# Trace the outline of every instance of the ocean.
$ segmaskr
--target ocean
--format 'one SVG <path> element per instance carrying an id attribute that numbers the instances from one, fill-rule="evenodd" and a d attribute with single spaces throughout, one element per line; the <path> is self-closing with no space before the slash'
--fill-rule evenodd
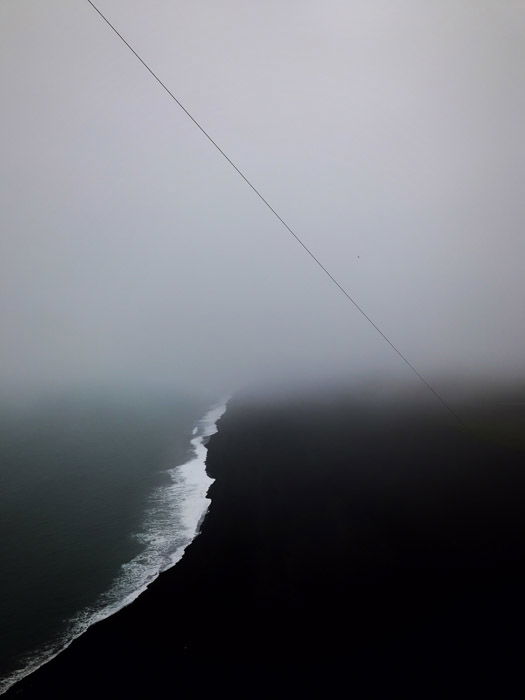
<path id="1" fill-rule="evenodd" d="M 181 397 L 151 395 L 99 396 L 84 398 L 61 397 L 28 405 L 0 408 L 0 694 L 37 667 L 51 659 L 90 626 L 134 600 L 160 572 L 176 563 L 197 532 L 208 505 L 207 490 L 212 481 L 205 473 L 206 439 L 216 431 L 216 422 L 226 407 Z"/>

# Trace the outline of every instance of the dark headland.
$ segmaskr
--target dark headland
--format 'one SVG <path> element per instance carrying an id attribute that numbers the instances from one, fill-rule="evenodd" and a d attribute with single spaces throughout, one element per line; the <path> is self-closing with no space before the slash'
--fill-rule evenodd
<path id="1" fill-rule="evenodd" d="M 525 531 L 524 407 L 492 397 L 493 405 L 470 416 L 474 430 L 461 430 L 445 413 L 423 409 L 421 405 L 358 401 L 343 392 L 336 396 L 260 402 L 234 398 L 209 445 L 208 471 L 216 480 L 211 489 L 212 504 L 201 531 L 179 564 L 162 575 L 135 603 L 92 628 L 55 659 L 12 688 L 5 698 L 202 698 L 307 697 L 477 697 L 482 688 L 491 697 L 522 698 L 524 611 L 523 535 Z"/>

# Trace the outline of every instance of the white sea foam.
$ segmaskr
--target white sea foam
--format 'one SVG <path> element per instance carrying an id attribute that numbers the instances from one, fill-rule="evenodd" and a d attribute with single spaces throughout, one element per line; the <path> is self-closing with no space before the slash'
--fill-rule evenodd
<path id="1" fill-rule="evenodd" d="M 206 445 L 207 439 L 217 432 L 217 422 L 226 409 L 227 399 L 209 410 L 193 429 L 191 443 L 193 455 L 190 461 L 167 470 L 167 481 L 151 494 L 142 531 L 134 536 L 143 546 L 141 553 L 123 565 L 112 586 L 97 603 L 95 607 L 84 610 L 71 622 L 67 631 L 58 639 L 25 658 L 19 669 L 0 680 L 0 695 L 4 693 L 13 685 L 55 657 L 94 624 L 108 617 L 137 599 L 158 576 L 162 572 L 176 564 L 182 557 L 186 548 L 198 533 L 210 502 L 206 495 L 213 480 L 206 473 L 205 463 L 207 451 Z"/>

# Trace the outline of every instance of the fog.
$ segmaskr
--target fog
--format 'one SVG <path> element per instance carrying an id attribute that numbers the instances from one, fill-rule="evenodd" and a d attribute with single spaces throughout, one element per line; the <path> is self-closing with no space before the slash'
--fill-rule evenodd
<path id="1" fill-rule="evenodd" d="M 101 0 L 98 6 L 408 359 L 440 388 L 448 378 L 522 379 L 525 366 L 525 238 L 524 234 L 525 124 L 525 4 L 508 0 L 362 0 L 171 1 Z M 2 232 L 0 385 L 11 394 L 86 387 L 173 386 L 189 391 L 224 392 L 248 382 L 348 381 L 357 378 L 416 379 L 371 326 L 364 320 L 86 2 L 6 0 L 0 4 L 0 85 L 2 101 L 0 218 Z"/>

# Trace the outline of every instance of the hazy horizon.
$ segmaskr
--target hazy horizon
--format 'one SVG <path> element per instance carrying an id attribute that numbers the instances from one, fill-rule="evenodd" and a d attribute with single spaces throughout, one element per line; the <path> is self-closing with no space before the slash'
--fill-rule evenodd
<path id="1" fill-rule="evenodd" d="M 418 370 L 445 390 L 447 381 L 523 382 L 525 366 L 524 204 L 525 146 L 521 133 L 525 115 L 525 5 L 497 0 L 341 2 L 191 2 L 100 0 L 99 6 L 133 46 Z M 9 397 L 101 387 L 176 387 L 183 391 L 218 395 L 243 385 L 382 380 L 417 382 L 400 360 L 332 284 L 87 4 L 53 0 L 43 5 L 21 0 L 0 4 L 0 80 L 3 102 L 0 214 L 3 229 L 0 386 Z"/>

